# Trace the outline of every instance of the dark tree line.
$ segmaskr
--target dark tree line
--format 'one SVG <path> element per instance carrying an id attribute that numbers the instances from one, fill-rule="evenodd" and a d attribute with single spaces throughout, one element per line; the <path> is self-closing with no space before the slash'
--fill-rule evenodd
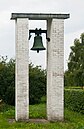
<path id="1" fill-rule="evenodd" d="M 0 59 L 0 99 L 1 99 L 6 103 L 11 105 L 15 105 L 15 61 L 14 59 L 10 59 L 9 62 L 6 56 L 5 58 L 1 56 Z M 29 98 L 30 100 L 30 104 L 32 104 L 39 103 L 41 99 L 41 97 L 45 95 L 46 89 L 46 71 L 41 69 L 41 67 L 39 66 L 34 67 L 34 66 L 31 62 L 29 65 L 29 90 L 30 94 Z"/>
<path id="2" fill-rule="evenodd" d="M 75 39 L 74 41 L 74 45 L 70 47 L 71 49 L 71 50 L 68 61 L 68 69 L 69 70 L 65 71 L 65 86 L 79 86 L 83 87 L 84 85 L 84 33 L 82 33 L 80 37 L 80 39 Z"/>

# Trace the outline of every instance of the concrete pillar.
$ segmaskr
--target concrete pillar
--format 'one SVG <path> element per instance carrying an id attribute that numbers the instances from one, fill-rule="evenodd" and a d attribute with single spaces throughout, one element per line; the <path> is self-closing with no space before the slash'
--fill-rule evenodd
<path id="1" fill-rule="evenodd" d="M 16 94 L 15 103 L 16 101 L 15 106 L 15 117 L 16 121 L 24 120 L 28 120 L 29 118 L 29 77 L 28 73 L 29 73 L 28 65 L 29 61 L 28 63 L 29 56 L 28 49 L 28 18 L 17 18 L 16 21 L 16 76 L 15 83 L 16 81 L 15 91 L 16 89 L 15 94 Z"/>
<path id="2" fill-rule="evenodd" d="M 48 37 L 50 37 L 50 42 L 48 42 L 47 49 L 47 116 L 48 120 L 52 121 L 63 120 L 64 114 L 64 20 L 62 19 L 53 19 L 51 20 L 47 20 L 47 27 Z"/>

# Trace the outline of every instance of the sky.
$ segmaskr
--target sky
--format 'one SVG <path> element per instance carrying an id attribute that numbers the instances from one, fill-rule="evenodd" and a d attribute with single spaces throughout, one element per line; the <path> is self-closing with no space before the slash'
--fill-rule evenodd
<path id="1" fill-rule="evenodd" d="M 70 14 L 70 18 L 65 20 L 64 21 L 64 70 L 68 69 L 67 68 L 67 64 L 70 51 L 70 46 L 72 46 L 75 38 L 80 38 L 81 33 L 83 33 L 84 31 L 84 0 L 0 0 L 0 55 L 3 56 L 8 56 L 9 60 L 11 58 L 15 58 L 15 22 L 14 20 L 10 20 L 11 16 L 11 13 L 56 13 L 63 13 Z M 38 54 L 37 53 L 30 50 L 29 53 L 29 61 L 36 65 L 41 65 L 45 70 L 46 66 L 46 51 L 43 51 Z M 46 21 L 31 21 L 30 19 L 29 24 L 29 28 L 32 29 L 39 28 L 46 29 Z M 31 48 L 33 44 L 33 40 L 34 34 L 29 42 L 30 49 Z M 43 35 L 43 41 L 45 48 L 46 46 L 45 35 Z"/>

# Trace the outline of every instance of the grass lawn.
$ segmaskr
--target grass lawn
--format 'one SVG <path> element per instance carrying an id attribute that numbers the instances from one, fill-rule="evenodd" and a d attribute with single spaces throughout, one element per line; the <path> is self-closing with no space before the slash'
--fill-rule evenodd
<path id="1" fill-rule="evenodd" d="M 0 111 L 0 129 L 84 129 L 84 115 L 76 112 L 71 111 L 67 109 L 65 109 L 65 121 L 63 122 L 59 122 L 51 123 L 53 122 L 45 123 L 34 123 L 28 122 L 30 123 L 22 122 L 9 122 L 9 119 L 14 118 L 14 107 L 9 107 L 3 106 L 5 107 L 1 110 Z M 46 108 L 45 104 L 41 104 L 37 105 L 30 105 L 30 118 L 46 118 Z"/>

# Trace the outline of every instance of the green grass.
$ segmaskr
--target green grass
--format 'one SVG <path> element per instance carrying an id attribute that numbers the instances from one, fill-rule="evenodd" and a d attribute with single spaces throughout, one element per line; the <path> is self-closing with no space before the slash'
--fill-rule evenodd
<path id="1" fill-rule="evenodd" d="M 76 112 L 71 111 L 67 109 L 65 109 L 65 121 L 63 122 L 47 123 L 41 124 L 43 123 L 32 123 L 20 122 L 16 122 L 10 123 L 9 124 L 8 119 L 14 118 L 14 107 L 8 106 L 5 105 L 5 108 L 2 108 L 2 110 L 0 110 L 0 129 L 84 129 L 84 115 Z M 46 118 L 46 108 L 45 104 L 41 104 L 37 105 L 30 105 L 30 118 Z"/>
<path id="2" fill-rule="evenodd" d="M 46 105 L 44 104 L 40 104 L 36 105 L 30 105 L 30 109 L 29 114 L 30 118 L 46 118 Z"/>

